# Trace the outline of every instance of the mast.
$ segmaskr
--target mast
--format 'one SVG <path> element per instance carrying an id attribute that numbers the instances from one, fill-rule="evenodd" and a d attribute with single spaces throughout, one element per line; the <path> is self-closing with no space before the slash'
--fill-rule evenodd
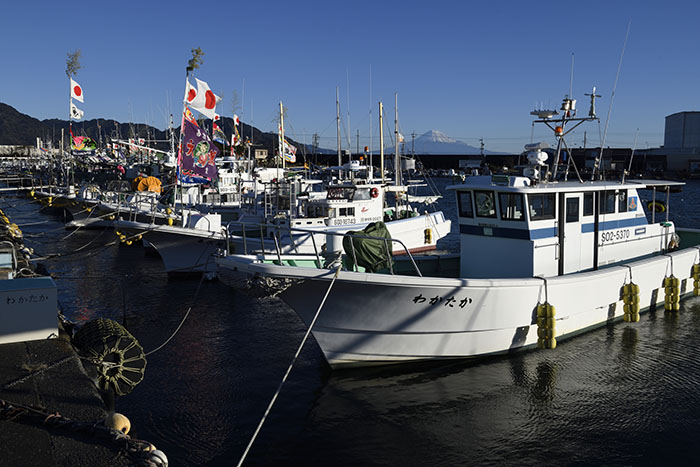
<path id="1" fill-rule="evenodd" d="M 383 184 L 384 182 L 384 145 L 383 122 L 383 106 L 382 102 L 379 102 L 379 126 L 380 148 L 380 164 L 381 178 Z"/>
<path id="2" fill-rule="evenodd" d="M 340 122 L 340 111 L 339 102 L 338 87 L 336 87 L 336 104 L 337 136 L 337 148 L 338 166 L 342 166 L 341 145 Z"/>
<path id="3" fill-rule="evenodd" d="M 395 155 L 395 164 L 394 162 L 395 170 L 395 185 L 398 186 L 401 184 L 401 178 L 400 147 L 398 125 L 398 118 L 397 97 L 397 93 L 395 93 L 395 142 L 396 146 Z"/>
<path id="4" fill-rule="evenodd" d="M 285 143 L 284 136 L 284 125 L 283 104 L 281 100 L 279 104 L 280 112 L 280 117 L 279 140 L 279 153 L 282 159 L 282 168 L 284 169 L 286 165 L 285 163 L 284 150 Z"/>

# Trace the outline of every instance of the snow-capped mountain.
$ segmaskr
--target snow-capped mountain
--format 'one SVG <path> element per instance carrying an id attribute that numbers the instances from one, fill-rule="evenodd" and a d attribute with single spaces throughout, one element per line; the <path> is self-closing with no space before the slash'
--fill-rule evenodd
<path id="1" fill-rule="evenodd" d="M 437 154 L 448 155 L 452 154 L 457 155 L 480 154 L 480 149 L 469 145 L 461 141 L 453 139 L 441 132 L 436 130 L 431 130 L 416 138 L 413 144 L 415 153 L 421 155 Z M 411 147 L 411 141 L 406 137 L 405 153 L 410 153 Z M 484 151 L 485 154 L 491 153 L 488 151 Z"/>

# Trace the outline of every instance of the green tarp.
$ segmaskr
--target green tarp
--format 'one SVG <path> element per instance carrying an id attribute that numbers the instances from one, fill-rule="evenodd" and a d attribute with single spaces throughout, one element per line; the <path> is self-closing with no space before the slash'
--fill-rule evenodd
<path id="1" fill-rule="evenodd" d="M 391 258 L 392 245 L 391 236 L 385 224 L 381 221 L 370 224 L 361 231 L 350 231 L 343 239 L 343 246 L 346 256 L 346 265 L 351 271 L 356 263 L 368 272 L 373 273 L 383 269 L 388 269 Z M 358 238 L 356 236 L 365 237 L 375 237 L 378 239 Z"/>

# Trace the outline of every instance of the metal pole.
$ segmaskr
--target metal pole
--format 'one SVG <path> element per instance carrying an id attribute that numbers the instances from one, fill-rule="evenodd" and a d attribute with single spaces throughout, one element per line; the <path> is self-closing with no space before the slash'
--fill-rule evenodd
<path id="1" fill-rule="evenodd" d="M 383 106 L 382 102 L 379 102 L 379 116 L 380 150 L 380 163 L 381 179 L 384 184 L 384 169 L 385 171 L 384 162 L 384 145 L 383 122 Z"/>

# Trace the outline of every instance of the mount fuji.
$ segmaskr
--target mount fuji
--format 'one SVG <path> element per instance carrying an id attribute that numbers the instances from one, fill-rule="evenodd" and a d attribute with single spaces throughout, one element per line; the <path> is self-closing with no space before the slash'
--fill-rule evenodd
<path id="1" fill-rule="evenodd" d="M 480 149 L 467 144 L 461 141 L 451 138 L 438 130 L 430 130 L 414 140 L 413 144 L 415 153 L 421 155 L 429 155 L 433 154 L 446 155 L 473 155 L 480 154 Z M 405 152 L 410 153 L 411 142 L 406 140 Z M 485 154 L 494 154 L 489 151 L 484 151 Z"/>

